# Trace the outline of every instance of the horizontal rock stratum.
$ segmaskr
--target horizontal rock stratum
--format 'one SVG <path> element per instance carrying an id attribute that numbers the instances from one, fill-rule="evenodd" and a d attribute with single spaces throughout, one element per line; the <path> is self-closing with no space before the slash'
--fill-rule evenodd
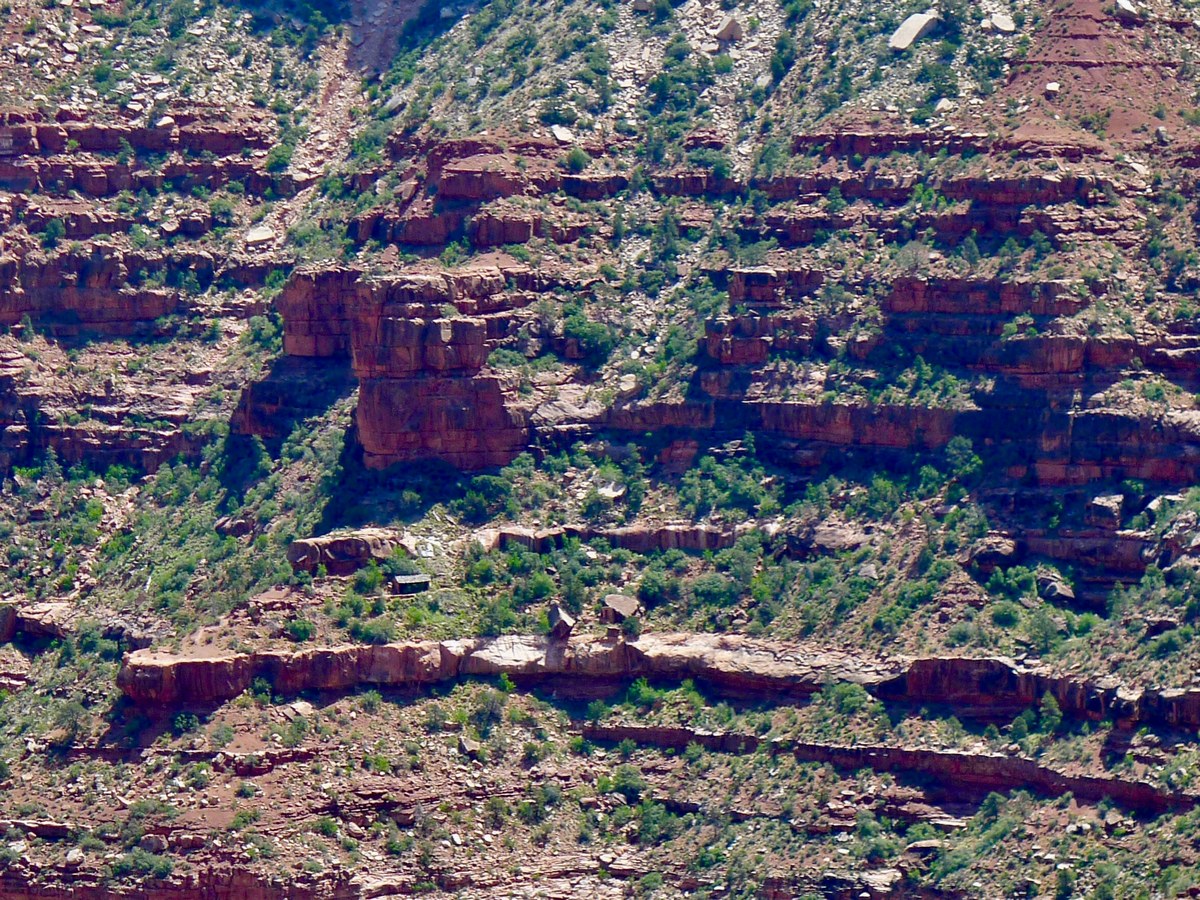
<path id="1" fill-rule="evenodd" d="M 138 703 L 176 704 L 224 702 L 242 693 L 258 677 L 268 678 L 281 695 L 308 690 L 344 690 L 363 685 L 420 685 L 473 676 L 551 677 L 558 676 L 617 680 L 644 676 L 669 679 L 697 678 L 732 690 L 797 695 L 811 694 L 831 680 L 848 680 L 871 685 L 901 674 L 898 668 L 876 664 L 846 653 L 817 653 L 749 641 L 739 637 L 712 635 L 647 635 L 636 641 L 601 641 L 586 637 L 558 643 L 539 636 L 509 636 L 460 641 L 398 643 L 206 656 L 176 656 L 142 649 L 127 656 L 118 678 L 122 691 Z"/>
<path id="2" fill-rule="evenodd" d="M 903 674 L 899 667 L 842 652 L 829 652 L 756 642 L 738 636 L 665 634 L 642 636 L 638 641 L 608 641 L 582 637 L 559 643 L 540 636 L 510 636 L 437 642 L 427 641 L 369 646 L 361 645 L 193 657 L 174 656 L 155 651 L 137 651 L 127 657 L 118 678 L 122 690 L 135 702 L 151 704 L 213 703 L 232 699 L 248 688 L 256 677 L 267 677 L 279 693 L 288 694 L 308 690 L 343 690 L 365 685 L 390 686 L 431 684 L 470 676 L 494 676 L 504 673 L 514 677 L 541 678 L 556 676 L 618 680 L 643 676 L 666 679 L 696 678 L 731 690 L 803 696 L 817 691 L 828 681 L 854 681 L 872 686 Z"/>
<path id="3" fill-rule="evenodd" d="M 581 732 L 587 739 L 614 742 L 630 739 L 637 743 L 682 750 L 692 743 L 717 752 L 750 753 L 765 747 L 773 754 L 791 754 L 801 761 L 826 763 L 852 772 L 864 768 L 934 778 L 964 796 L 977 792 L 1010 790 L 1017 785 L 1052 797 L 1068 793 L 1092 803 L 1107 799 L 1133 809 L 1160 813 L 1172 809 L 1191 809 L 1200 799 L 1194 792 L 1165 790 L 1151 783 L 1130 778 L 1068 775 L 1030 759 L 1001 754 L 863 743 L 847 744 L 779 738 L 764 739 L 752 734 L 704 731 L 685 727 L 585 724 Z"/>
<path id="4" fill-rule="evenodd" d="M 466 677 L 507 675 L 523 679 L 580 679 L 582 692 L 602 691 L 605 684 L 642 677 L 670 681 L 691 678 L 731 693 L 777 699 L 805 697 L 833 682 L 857 682 L 881 700 L 950 705 L 958 715 L 1000 719 L 1041 703 L 1047 694 L 1053 695 L 1067 716 L 1098 721 L 1108 719 L 1125 726 L 1140 724 L 1200 727 L 1200 690 L 1133 688 L 1112 679 L 1089 680 L 1058 673 L 1046 666 L 1026 666 L 1005 658 L 951 657 L 891 660 L 804 645 L 779 644 L 729 635 L 671 633 L 643 635 L 635 641 L 605 640 L 581 635 L 563 643 L 539 635 L 333 647 L 204 656 L 178 656 L 145 649 L 127 655 L 117 680 L 121 690 L 136 703 L 156 705 L 218 704 L 240 695 L 257 678 L 267 678 L 278 693 L 346 690 L 364 686 L 411 686 L 432 684 Z"/>

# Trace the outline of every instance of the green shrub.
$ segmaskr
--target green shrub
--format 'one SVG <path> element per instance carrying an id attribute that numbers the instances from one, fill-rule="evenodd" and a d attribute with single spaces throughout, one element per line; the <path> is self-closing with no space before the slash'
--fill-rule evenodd
<path id="1" fill-rule="evenodd" d="M 486 602 L 480 621 L 480 633 L 485 636 L 497 636 L 510 630 L 517 623 L 517 617 L 512 607 L 512 601 L 508 596 L 501 595 L 493 597 Z"/>
<path id="2" fill-rule="evenodd" d="M 993 624 L 1002 628 L 1010 628 L 1016 625 L 1020 619 L 1020 607 L 1013 602 L 1005 600 L 992 605 L 990 614 Z"/>
<path id="3" fill-rule="evenodd" d="M 355 573 L 352 583 L 353 590 L 358 594 L 365 597 L 377 595 L 382 588 L 384 580 L 384 572 L 373 559 L 369 564 Z"/>
<path id="4" fill-rule="evenodd" d="M 44 248 L 49 249 L 54 249 L 65 236 L 66 230 L 64 222 L 60 219 L 55 218 L 50 220 L 46 225 L 41 236 L 41 242 Z"/>
<path id="5" fill-rule="evenodd" d="M 328 816 L 323 816 L 318 819 L 314 825 L 314 831 L 325 837 L 331 838 L 336 837 L 338 830 L 338 826 L 335 820 Z"/>
<path id="6" fill-rule="evenodd" d="M 639 677 L 628 687 L 626 694 L 626 701 L 636 707 L 643 709 L 647 709 L 657 704 L 663 698 L 663 692 L 651 687 L 645 677 Z"/>
<path id="7" fill-rule="evenodd" d="M 287 634 L 291 640 L 298 642 L 305 642 L 313 639 L 316 634 L 316 625 L 312 622 L 306 619 L 297 619 L 289 623 L 286 627 Z"/>
<path id="8" fill-rule="evenodd" d="M 738 584 L 728 577 L 714 573 L 706 573 L 691 580 L 689 585 L 696 604 L 702 608 L 707 607 L 725 608 L 736 604 L 741 593 Z"/>
<path id="9" fill-rule="evenodd" d="M 512 499 L 512 486 L 508 480 L 498 476 L 485 475 L 472 478 L 464 496 L 451 503 L 451 509 L 465 521 L 470 524 L 482 524 L 506 509 Z"/>
<path id="10" fill-rule="evenodd" d="M 378 618 L 366 621 L 356 620 L 350 624 L 349 633 L 352 639 L 366 644 L 379 645 L 390 643 L 395 639 L 395 627 L 390 618 Z"/>
<path id="11" fill-rule="evenodd" d="M 1059 704 L 1053 695 L 1047 692 L 1043 698 L 1040 710 L 1040 724 L 1044 733 L 1053 734 L 1060 728 L 1063 720 L 1063 715 Z"/>
<path id="12" fill-rule="evenodd" d="M 591 158 L 589 154 L 581 148 L 574 146 L 564 159 L 563 164 L 568 171 L 574 174 L 578 174 L 584 171 L 591 163 Z"/>
<path id="13" fill-rule="evenodd" d="M 161 856 L 150 853 L 140 848 L 136 848 L 111 864 L 112 877 L 119 879 L 132 875 L 137 876 L 148 876 L 158 879 L 165 879 L 169 877 L 173 869 L 173 861 L 165 856 Z"/>
<path id="14" fill-rule="evenodd" d="M 870 696 L 861 685 L 850 682 L 838 682 L 826 686 L 821 693 L 822 702 L 842 715 L 852 715 L 865 709 L 871 702 Z"/>
<path id="15" fill-rule="evenodd" d="M 726 153 L 710 148 L 701 148 L 688 153 L 688 159 L 692 164 L 710 170 L 715 179 L 723 181 L 731 177 L 733 169 L 732 162 Z"/>
<path id="16" fill-rule="evenodd" d="M 624 764 L 617 767 L 614 773 L 612 784 L 612 790 L 623 795 L 630 804 L 637 803 L 647 787 L 646 782 L 639 770 L 629 764 Z"/>
<path id="17" fill-rule="evenodd" d="M 564 320 L 563 325 L 565 338 L 576 342 L 583 360 L 592 366 L 600 366 L 608 359 L 616 345 L 616 336 L 609 326 L 589 320 L 581 310 L 568 315 Z"/>
<path id="18" fill-rule="evenodd" d="M 653 608 L 678 599 L 681 595 L 681 583 L 678 579 L 658 569 L 650 569 L 644 574 L 637 590 L 638 599 L 648 608 Z"/>
<path id="19" fill-rule="evenodd" d="M 503 710 L 507 702 L 506 694 L 496 690 L 488 689 L 480 693 L 473 706 L 469 719 L 481 735 L 486 737 L 494 727 L 502 720 Z"/>
<path id="20" fill-rule="evenodd" d="M 265 164 L 267 171 L 275 173 L 285 171 L 291 164 L 294 152 L 294 147 L 285 143 L 281 143 L 272 147 L 267 156 Z"/>
<path id="21" fill-rule="evenodd" d="M 664 805 L 650 800 L 643 800 L 639 805 L 636 812 L 636 835 L 638 843 L 645 844 L 659 843 L 670 839 L 680 832 L 681 824 L 679 818 L 669 813 Z"/>
<path id="22" fill-rule="evenodd" d="M 778 36 L 770 62 L 770 69 L 773 82 L 777 84 L 784 78 L 794 63 L 797 55 L 797 48 L 796 43 L 790 32 L 784 31 Z"/>

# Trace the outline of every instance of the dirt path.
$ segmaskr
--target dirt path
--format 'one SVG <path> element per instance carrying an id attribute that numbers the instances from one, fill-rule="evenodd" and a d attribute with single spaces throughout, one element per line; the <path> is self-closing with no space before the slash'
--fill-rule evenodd
<path id="1" fill-rule="evenodd" d="M 363 80 L 387 70 L 395 55 L 397 41 L 405 25 L 421 9 L 418 0 L 357 0 L 349 26 L 338 41 L 325 43 L 320 52 L 320 99 L 308 120 L 308 135 L 294 151 L 291 170 L 297 183 L 304 186 L 295 196 L 280 204 L 263 222 L 280 237 L 303 220 L 309 202 L 328 166 L 348 156 L 356 123 L 351 113 L 356 107 L 365 110 L 368 105 L 362 94 Z"/>

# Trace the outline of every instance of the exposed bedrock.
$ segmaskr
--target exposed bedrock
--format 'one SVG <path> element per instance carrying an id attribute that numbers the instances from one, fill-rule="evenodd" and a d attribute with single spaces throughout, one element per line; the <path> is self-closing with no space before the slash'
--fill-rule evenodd
<path id="1" fill-rule="evenodd" d="M 507 674 L 523 678 L 571 677 L 616 681 L 641 676 L 670 679 L 693 677 L 736 691 L 767 692 L 776 695 L 804 696 L 818 690 L 828 679 L 878 682 L 900 671 L 892 664 L 874 664 L 841 652 L 812 652 L 763 644 L 732 636 L 666 634 L 645 636 L 633 642 L 579 638 L 557 643 L 542 637 L 522 636 L 369 646 L 348 646 L 298 651 L 271 651 L 191 659 L 142 650 L 128 656 L 118 679 L 123 691 L 137 702 L 163 704 L 220 702 L 240 695 L 255 677 L 266 676 L 283 694 L 307 690 L 344 690 L 364 684 L 397 685 L 431 684 L 467 676 Z"/>
<path id="2" fill-rule="evenodd" d="M 882 699 L 894 702 L 947 705 L 963 716 L 1002 718 L 1041 703 L 1047 693 L 1054 695 L 1066 715 L 1081 719 L 1114 721 L 1122 726 L 1200 727 L 1200 690 L 1133 688 L 1111 678 L 1091 680 L 1065 675 L 1043 666 L 1025 666 L 1008 659 L 955 657 L 910 660 L 883 660 L 798 645 L 782 645 L 738 637 L 691 634 L 647 634 L 635 641 L 603 640 L 582 636 L 563 642 L 530 636 L 272 651 L 191 659 L 142 649 L 127 656 L 118 679 L 121 689 L 135 702 L 151 704 L 201 704 L 227 701 L 243 692 L 255 677 L 268 677 L 280 693 L 350 689 L 365 685 L 394 686 L 431 684 L 468 676 L 508 674 L 514 678 L 619 681 L 643 676 L 667 680 L 694 678 L 735 694 L 781 699 L 807 696 L 831 681 L 858 682 Z"/>
<path id="3" fill-rule="evenodd" d="M 510 326 L 506 311 L 522 298 L 500 297 L 511 284 L 519 291 L 540 287 L 539 277 L 524 269 L 505 271 L 491 266 L 460 272 L 415 273 L 373 282 L 352 268 L 299 273 L 276 302 L 285 320 L 285 352 L 299 357 L 347 357 L 360 385 L 356 430 L 367 466 L 379 468 L 417 459 L 440 459 L 466 470 L 506 464 L 528 445 L 530 405 L 520 400 L 513 380 L 484 370 L 489 352 Z M 252 404 L 246 403 L 248 422 L 254 418 Z M 453 307 L 455 314 L 447 317 L 446 306 Z"/>
<path id="4" fill-rule="evenodd" d="M 291 900 L 350 900 L 364 896 L 361 885 L 352 884 L 349 879 L 329 875 L 292 878 L 287 883 L 251 873 L 242 866 L 227 862 L 218 862 L 199 871 L 141 883 L 128 891 L 115 886 L 104 870 L 88 871 L 76 866 L 64 867 L 56 873 L 41 866 L 34 868 L 22 863 L 10 864 L 0 876 L 0 900 L 106 900 L 125 897 L 138 900 L 280 900 L 285 897 Z"/>
<path id="5" fill-rule="evenodd" d="M 1200 799 L 1195 794 L 1163 790 L 1149 783 L 1122 778 L 1068 775 L 1025 758 L 994 754 L 868 744 L 851 745 L 784 739 L 762 739 L 750 734 L 707 732 L 684 727 L 668 727 L 584 724 L 583 733 L 587 739 L 618 742 L 627 738 L 639 743 L 682 750 L 691 742 L 716 752 L 749 753 L 765 745 L 774 754 L 788 753 L 805 762 L 822 762 L 850 772 L 865 768 L 933 779 L 944 785 L 953 784 L 956 796 L 979 795 L 991 791 L 1006 792 L 1021 788 L 1057 798 L 1069 792 L 1086 803 L 1108 800 L 1137 811 L 1158 813 L 1193 808 Z"/>
<path id="6" fill-rule="evenodd" d="M 368 468 L 384 468 L 402 461 L 435 458 L 462 469 L 475 470 L 506 464 L 524 449 L 529 441 L 528 410 L 517 405 L 515 386 L 496 376 L 456 377 L 428 376 L 402 379 L 378 378 L 361 383 L 358 411 L 358 434 Z"/>

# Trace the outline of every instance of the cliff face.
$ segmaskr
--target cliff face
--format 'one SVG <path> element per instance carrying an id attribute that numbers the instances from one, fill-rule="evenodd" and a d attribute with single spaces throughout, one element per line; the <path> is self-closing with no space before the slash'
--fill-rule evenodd
<path id="1" fill-rule="evenodd" d="M 86 327 L 128 332 L 139 324 L 175 312 L 180 306 L 177 292 L 153 288 L 133 289 L 128 286 L 131 274 L 141 268 L 168 265 L 167 260 L 131 259 L 113 251 L 98 248 L 87 256 L 61 255 L 50 258 L 33 254 L 0 260 L 0 322 L 9 326 L 17 324 L 26 316 L 44 323 L 60 324 L 70 330 Z M 205 272 L 204 260 L 198 260 L 198 271 Z M 208 278 L 212 277 L 212 259 L 207 264 Z"/>
<path id="2" fill-rule="evenodd" d="M 528 411 L 520 409 L 504 380 L 494 376 L 462 377 L 456 379 L 444 377 L 370 380 L 361 386 L 359 406 L 359 437 L 368 467 L 379 468 L 410 460 L 439 459 L 466 470 L 479 470 L 508 463 L 528 445 Z"/>
<path id="3" fill-rule="evenodd" d="M 810 462 L 847 447 L 889 451 L 938 449 L 959 433 L 1005 461 L 1016 477 L 1032 477 L 1049 488 L 1131 478 L 1173 484 L 1197 477 L 1195 424 L 1189 409 L 1121 408 L 1079 398 L 1103 389 L 1137 362 L 1146 377 L 1194 379 L 1195 337 L 1184 323 L 1123 335 L 1082 333 L 1076 322 L 1116 289 L 1111 279 L 896 273 L 878 284 L 841 284 L 827 265 L 729 266 L 710 270 L 712 282 L 727 289 L 731 308 L 751 310 L 706 321 L 698 387 L 686 400 L 617 401 L 602 418 L 555 415 L 556 432 L 584 433 L 599 422 L 618 430 L 710 429 L 714 423 L 801 443 Z M 361 439 L 372 466 L 435 457 L 469 469 L 500 465 L 540 437 L 523 402 L 485 364 L 488 351 L 512 341 L 522 319 L 520 309 L 546 287 L 518 268 L 417 273 L 369 285 L 351 270 L 306 271 L 295 276 L 277 303 L 286 323 L 285 352 L 300 356 L 350 355 L 363 388 L 359 410 Z M 551 162 L 555 150 L 536 141 L 502 146 L 484 141 L 398 142 L 392 155 L 420 158 L 393 204 L 358 232 L 401 244 L 447 242 L 465 226 L 480 244 L 518 244 L 547 233 L 545 201 L 535 214 L 516 203 L 523 198 L 551 198 L 581 187 Z M 883 154 L 909 144 L 927 153 L 942 147 L 934 134 L 812 138 L 824 164 L 819 174 L 758 179 L 752 187 L 786 209 L 744 226 L 747 240 L 774 234 L 786 245 L 808 243 L 814 229 L 853 228 L 887 236 L 906 216 L 922 176 L 916 169 L 859 173 L 845 163 L 865 146 Z M 1132 188 L 1097 171 L 1012 175 L 1003 171 L 946 177 L 935 188 L 950 208 L 918 220 L 952 246 L 972 234 L 1025 239 L 1035 232 L 1051 244 L 1082 239 L 1081 224 L 1065 225 L 1071 213 L 1092 225 Z M 782 357 L 822 364 L 837 354 L 877 373 L 915 356 L 955 374 L 969 386 L 964 396 L 931 408 L 924 400 L 879 403 L 837 396 L 780 397 L 789 390 L 768 374 Z M 824 311 L 816 300 L 834 287 L 876 295 L 878 314 L 870 328 L 830 341 L 857 319 L 854 310 Z M 658 199 L 714 196 L 709 181 L 675 175 L 649 184 Z M 834 220 L 813 208 L 835 189 L 844 200 L 869 202 L 865 216 Z M 970 152 L 1039 158 L 1057 151 L 1035 143 L 1015 150 L 1002 141 L 973 140 Z M 481 312 L 488 321 L 449 325 L 439 317 L 447 304 L 469 317 Z M 1013 319 L 1029 322 L 1013 332 Z"/>
<path id="4" fill-rule="evenodd" d="M 10 0 L 0 16 L 0 307 L 0 832 L 0 896 L 236 898 L 535 894 L 608 898 L 649 893 L 942 898 L 1015 893 L 1134 896 L 1149 872 L 1176 892 L 1200 859 L 1179 814 L 1195 808 L 1200 517 L 1200 375 L 1197 26 L 1163 0 L 1017 0 L 982 12 L 949 2 L 910 49 L 893 53 L 886 33 L 904 9 L 860 3 L 517 3 L 424 5 L 396 0 L 251 4 Z"/>
<path id="5" fill-rule="evenodd" d="M 202 107 L 177 110 L 154 125 L 89 121 L 84 112 L 61 109 L 52 121 L 34 110 L 0 109 L 0 183 L 5 189 L 29 193 L 63 193 L 73 190 L 95 198 L 124 191 L 159 190 L 169 181 L 181 180 L 191 185 L 219 187 L 230 181 L 240 181 L 259 194 L 268 187 L 284 188 L 252 161 L 240 159 L 243 152 L 270 147 L 272 129 L 266 117 L 242 110 L 234 120 L 213 120 Z M 149 172 L 130 162 L 129 153 L 177 153 L 183 158 L 160 171 Z M 126 158 L 111 158 L 125 151 Z"/>
<path id="6" fill-rule="evenodd" d="M 887 701 L 911 704 L 945 704 L 961 716 L 1004 719 L 1041 704 L 1047 694 L 1054 696 L 1066 716 L 1089 721 L 1113 720 L 1126 729 L 1141 726 L 1194 728 L 1200 726 L 1200 691 L 1130 689 L 1113 680 L 1089 680 L 1058 673 L 1045 666 L 1027 667 L 1005 659 L 956 657 L 887 661 L 727 636 L 653 634 L 632 641 L 579 638 L 565 643 L 539 637 L 515 637 L 268 652 L 191 659 L 143 649 L 128 656 L 117 681 L 126 695 L 140 704 L 221 704 L 243 693 L 256 677 L 267 677 L 281 694 L 344 690 L 364 686 L 428 685 L 466 677 L 499 675 L 576 685 L 573 690 L 604 695 L 617 683 L 641 677 L 677 682 L 690 677 L 736 696 L 808 697 L 832 681 L 854 682 Z"/>
<path id="7" fill-rule="evenodd" d="M 138 651 L 127 658 L 118 680 L 123 691 L 136 702 L 153 704 L 214 703 L 231 699 L 244 691 L 255 677 L 267 676 L 280 692 L 343 690 L 366 684 L 389 686 L 436 683 L 471 676 L 494 676 L 505 673 L 513 677 L 593 681 L 598 687 L 641 676 L 677 680 L 692 676 L 749 696 L 764 691 L 802 697 L 815 692 L 829 678 L 876 683 L 890 674 L 890 669 L 840 653 L 806 654 L 793 665 L 777 662 L 776 648 L 735 637 L 684 635 L 647 635 L 635 642 L 577 639 L 564 644 L 540 637 L 507 636 L 498 638 L 276 652 L 191 659 L 176 658 L 152 651 Z"/>
<path id="8" fill-rule="evenodd" d="M 266 268 L 241 254 L 187 247 L 187 242 L 207 236 L 217 225 L 209 205 L 192 200 L 172 207 L 162 219 L 146 215 L 149 198 L 174 190 L 204 196 L 235 183 L 244 196 L 291 194 L 296 188 L 290 177 L 266 172 L 262 158 L 272 143 L 275 126 L 268 118 L 246 111 L 217 117 L 209 107 L 181 105 L 154 124 L 94 120 L 81 110 L 60 109 L 55 117 L 30 109 L 0 108 L 0 191 L 11 192 L 1 215 L 24 227 L 0 251 L 0 323 L 13 326 L 27 316 L 36 324 L 63 336 L 85 333 L 128 334 L 143 332 L 150 321 L 187 310 L 191 303 L 183 282 L 192 290 L 206 290 L 215 283 L 241 286 L 261 284 Z M 62 231 L 46 250 L 27 238 L 46 233 L 51 224 Z M 135 230 L 143 237 L 134 246 L 117 239 Z M 103 238 L 84 247 L 74 243 Z"/>
<path id="9" fill-rule="evenodd" d="M 518 269 L 510 273 L 492 266 L 463 273 L 447 272 L 410 275 L 373 283 L 350 269 L 297 275 L 277 301 L 285 322 L 284 351 L 296 357 L 347 358 L 360 385 L 356 430 L 368 465 L 379 469 L 399 462 L 436 458 L 468 470 L 505 464 L 528 445 L 530 405 L 519 398 L 511 379 L 485 371 L 488 353 L 511 326 L 511 303 L 522 304 L 522 298 L 505 298 L 506 283 L 530 282 L 527 272 Z"/>

